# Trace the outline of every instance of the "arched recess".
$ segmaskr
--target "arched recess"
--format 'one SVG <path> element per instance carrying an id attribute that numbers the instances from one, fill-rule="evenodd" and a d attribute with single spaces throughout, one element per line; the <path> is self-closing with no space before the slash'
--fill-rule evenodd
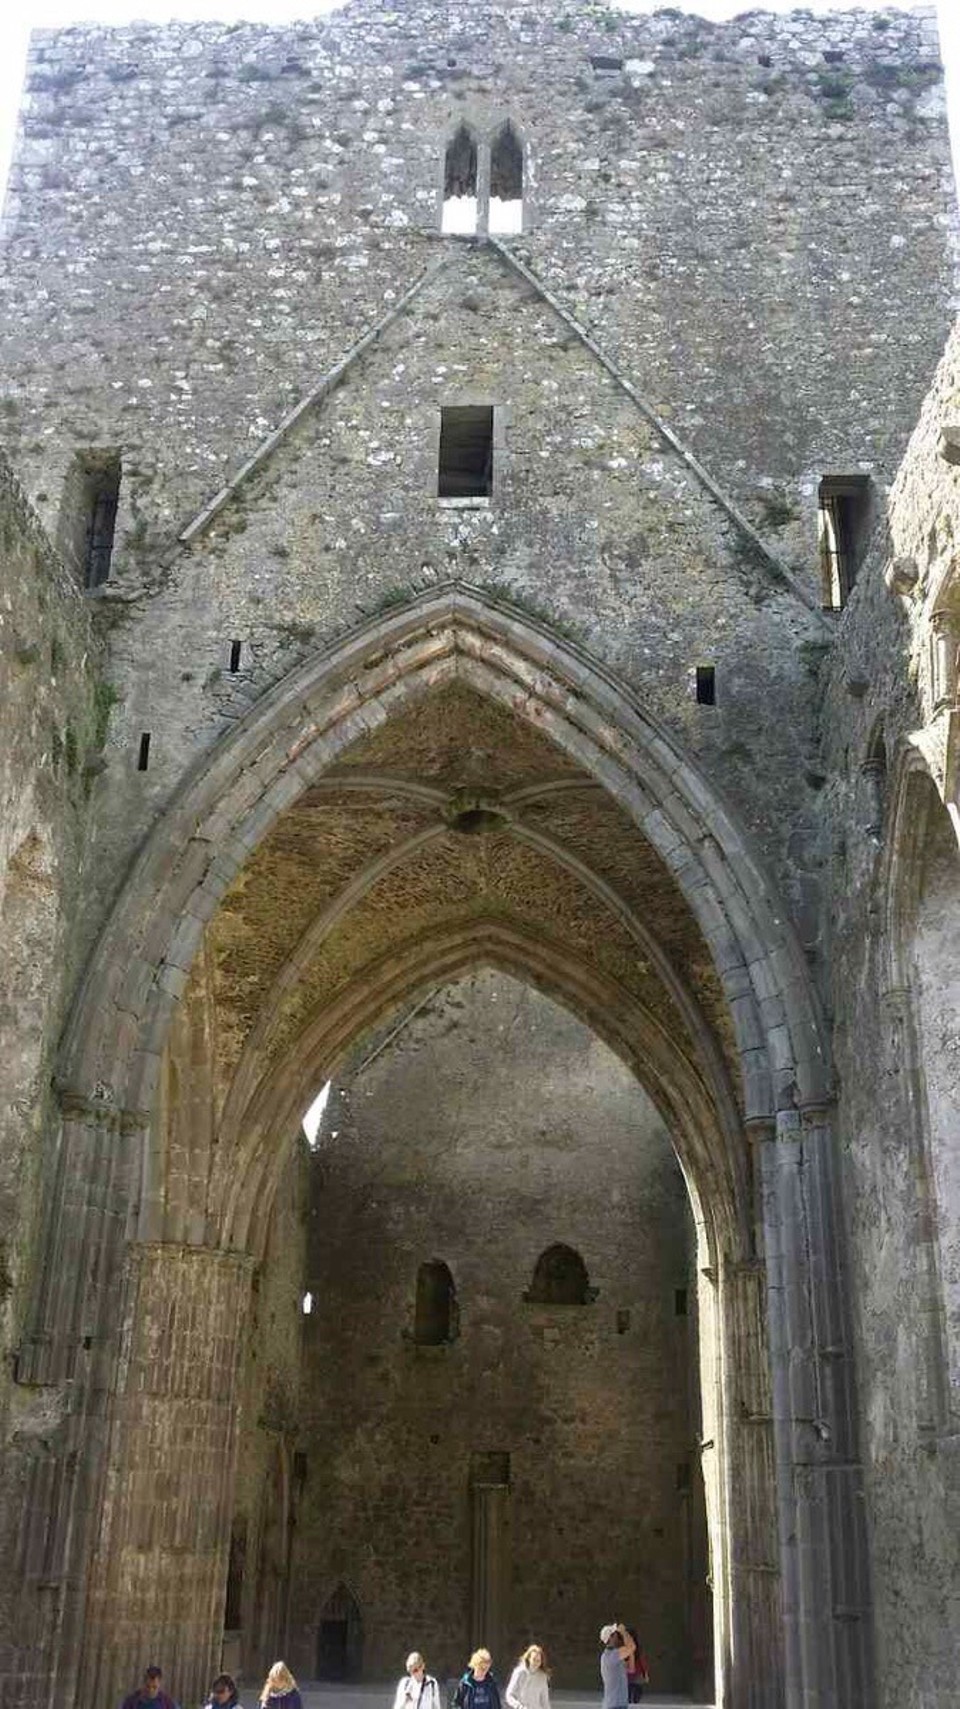
<path id="1" fill-rule="evenodd" d="M 191 776 L 145 846 L 88 969 L 64 1043 L 61 1068 L 68 1123 L 61 1173 L 74 1203 L 109 1151 L 110 1201 L 90 1192 L 80 1233 L 85 1262 L 55 1266 L 37 1312 L 32 1358 L 50 1375 L 69 1357 L 80 1320 L 100 1326 L 89 1382 L 111 1386 L 125 1232 L 146 1248 L 155 1239 L 166 1155 L 152 1142 L 166 1040 L 206 932 L 233 880 L 284 813 L 357 743 L 417 701 L 456 681 L 537 732 L 585 774 L 653 849 L 697 925 L 725 999 L 737 1064 L 736 1100 L 717 1095 L 709 1053 L 683 1054 L 643 1011 L 571 956 L 480 919 L 427 943 L 421 967 L 397 968 L 394 991 L 384 970 L 348 990 L 297 1040 L 296 1074 L 266 1073 L 217 1139 L 231 1185 L 211 1231 L 222 1253 L 255 1249 L 279 1134 L 294 1132 L 319 1075 L 374 1016 L 447 968 L 491 962 L 553 985 L 657 1087 L 706 1220 L 723 1229 L 715 1276 L 724 1323 L 718 1358 L 728 1468 L 718 1504 L 729 1541 L 716 1568 L 724 1580 L 726 1704 L 834 1703 L 839 1680 L 869 1681 L 870 1642 L 862 1595 L 859 1479 L 843 1328 L 829 1117 L 831 1075 L 817 1003 L 785 910 L 729 811 L 668 734 L 596 660 L 511 609 L 457 585 L 432 591 L 367 626 L 278 685 Z M 86 1596 L 79 1594 L 64 1628 L 81 1661 L 81 1702 L 113 1689 L 116 1660 L 90 1662 L 111 1613 L 97 1577 L 110 1545 L 109 1511 L 99 1495 L 99 1537 Z M 748 1521 L 776 1497 L 780 1543 Z M 126 1426 L 118 1402 L 110 1474 L 115 1478 Z M 102 1491 L 103 1464 L 92 1441 L 85 1475 Z M 205 1657 L 192 1663 L 199 1687 Z"/>
<path id="2" fill-rule="evenodd" d="M 555 1243 L 541 1252 L 535 1263 L 529 1288 L 523 1296 L 531 1304 L 583 1306 L 589 1304 L 596 1294 L 596 1290 L 591 1288 L 587 1268 L 580 1254 L 564 1243 Z"/>
<path id="3" fill-rule="evenodd" d="M 914 1177 L 920 1197 L 927 1304 L 919 1319 L 926 1325 L 922 1390 L 918 1416 L 931 1434 L 953 1433 L 960 1410 L 960 1227 L 956 1216 L 960 1198 L 960 1169 L 956 1139 L 957 1101 L 957 1060 L 960 1044 L 960 965 L 956 951 L 960 919 L 960 855 L 954 823 L 920 752 L 911 745 L 901 751 L 886 873 L 888 1000 L 896 1018 L 915 1161 Z"/>

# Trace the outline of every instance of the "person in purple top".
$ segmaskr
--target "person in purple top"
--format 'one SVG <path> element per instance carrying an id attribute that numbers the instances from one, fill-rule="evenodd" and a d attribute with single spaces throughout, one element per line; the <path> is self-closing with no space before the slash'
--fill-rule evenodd
<path id="1" fill-rule="evenodd" d="M 123 1700 L 122 1709 L 178 1709 L 177 1705 L 162 1688 L 162 1671 L 159 1666 L 151 1665 L 146 1668 L 140 1686 Z"/>
<path id="2" fill-rule="evenodd" d="M 302 1709 L 302 1700 L 295 1680 L 284 1662 L 278 1660 L 269 1671 L 260 1698 L 261 1709 Z"/>

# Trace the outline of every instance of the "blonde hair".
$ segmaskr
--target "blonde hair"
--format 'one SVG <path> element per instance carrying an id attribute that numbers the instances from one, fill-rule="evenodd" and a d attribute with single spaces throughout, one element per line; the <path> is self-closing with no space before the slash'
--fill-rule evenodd
<path id="1" fill-rule="evenodd" d="M 478 1648 L 471 1656 L 468 1665 L 471 1672 L 479 1662 L 485 1662 L 489 1665 L 492 1665 L 492 1656 L 488 1649 L 484 1648 Z"/>
<path id="2" fill-rule="evenodd" d="M 271 1696 L 278 1696 L 297 1689 L 294 1677 L 284 1662 L 278 1661 L 272 1665 L 267 1675 L 260 1697 L 260 1705 L 266 1705 Z"/>
<path id="3" fill-rule="evenodd" d="M 413 1667 L 425 1667 L 425 1662 L 421 1653 L 414 1651 L 409 1654 L 406 1660 L 405 1666 L 408 1671 Z"/>
<path id="4" fill-rule="evenodd" d="M 547 1662 L 547 1656 L 543 1645 L 534 1641 L 529 1644 L 519 1658 L 520 1664 L 530 1668 L 530 1656 L 533 1651 L 537 1651 L 541 1657 L 539 1670 L 549 1677 L 550 1671 Z"/>

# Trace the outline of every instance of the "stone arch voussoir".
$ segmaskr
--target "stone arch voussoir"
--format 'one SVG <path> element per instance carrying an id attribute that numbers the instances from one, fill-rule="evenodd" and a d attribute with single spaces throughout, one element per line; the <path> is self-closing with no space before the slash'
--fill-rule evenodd
<path id="1" fill-rule="evenodd" d="M 170 1020 L 209 920 L 251 852 L 278 818 L 358 737 L 374 730 L 409 700 L 458 676 L 546 734 L 608 790 L 664 859 L 699 922 L 726 992 L 740 1051 L 744 1113 L 747 1119 L 771 1118 L 779 1105 L 820 1105 L 829 1097 L 830 1072 L 824 1034 L 807 969 L 781 902 L 727 808 L 669 735 L 598 661 L 519 613 L 459 584 L 432 591 L 370 623 L 278 684 L 189 778 L 148 839 L 89 966 L 72 1014 L 62 1051 L 62 1078 L 68 1087 L 133 1111 L 150 1108 Z"/>

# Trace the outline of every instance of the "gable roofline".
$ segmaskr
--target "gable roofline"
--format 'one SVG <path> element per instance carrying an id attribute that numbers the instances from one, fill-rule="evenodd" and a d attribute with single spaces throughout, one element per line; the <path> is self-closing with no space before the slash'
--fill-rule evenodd
<path id="1" fill-rule="evenodd" d="M 792 593 L 831 634 L 834 626 L 816 599 L 785 562 L 766 542 L 733 500 L 581 322 L 505 243 L 489 235 L 470 244 L 492 250 L 506 267 L 531 288 L 597 361 L 748 543 L 770 579 L 777 587 Z M 358 360 L 447 266 L 453 251 L 447 248 L 441 257 L 429 265 L 381 318 L 370 327 L 287 414 L 214 497 L 178 533 L 177 544 L 189 546 L 223 510 L 249 478 L 259 471 L 301 419 L 338 387 Z"/>
<path id="2" fill-rule="evenodd" d="M 780 556 L 769 547 L 739 507 L 648 401 L 612 358 L 607 355 L 588 330 L 521 259 L 499 239 L 489 235 L 487 242 L 510 268 L 530 286 L 590 352 L 699 483 L 713 499 L 754 549 L 772 579 L 788 588 L 832 632 L 832 624 L 820 604 Z"/>
<path id="3" fill-rule="evenodd" d="M 282 419 L 279 424 L 208 503 L 178 533 L 177 540 L 180 545 L 190 544 L 225 507 L 241 486 L 264 465 L 298 422 L 338 386 L 357 361 L 405 310 L 427 284 L 447 266 L 449 256 L 445 255 L 432 263 L 378 321 L 371 326 Z"/>

